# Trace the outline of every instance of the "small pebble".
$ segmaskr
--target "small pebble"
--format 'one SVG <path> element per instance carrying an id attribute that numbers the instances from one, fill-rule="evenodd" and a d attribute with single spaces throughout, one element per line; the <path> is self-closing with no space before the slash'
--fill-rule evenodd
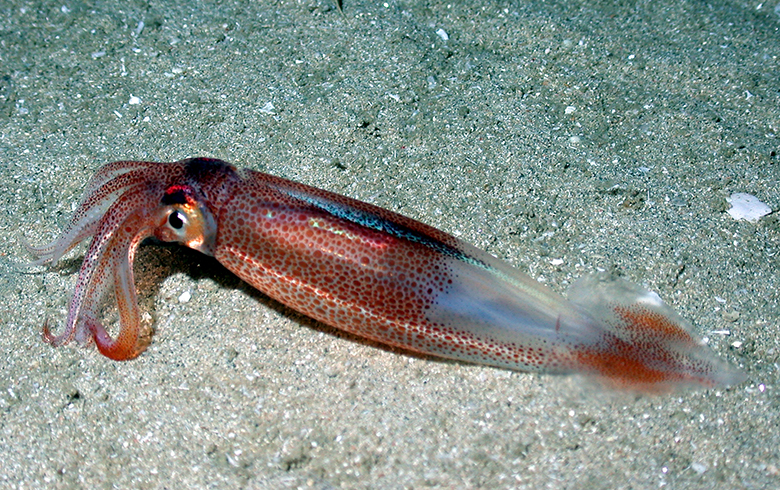
<path id="1" fill-rule="evenodd" d="M 725 310 L 722 314 L 723 319 L 725 322 L 732 323 L 738 320 L 740 316 L 739 312 L 735 311 Z"/>
<path id="2" fill-rule="evenodd" d="M 707 468 L 708 467 L 704 464 L 696 462 L 695 462 L 691 464 L 691 469 L 700 475 L 706 472 Z"/>

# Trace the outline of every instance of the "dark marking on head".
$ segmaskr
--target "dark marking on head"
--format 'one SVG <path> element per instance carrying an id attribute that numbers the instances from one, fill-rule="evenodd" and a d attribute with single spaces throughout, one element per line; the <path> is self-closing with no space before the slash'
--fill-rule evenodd
<path id="1" fill-rule="evenodd" d="M 230 175 L 234 175 L 236 171 L 232 165 L 222 160 L 209 158 L 198 157 L 187 159 L 182 161 L 186 166 L 185 176 L 197 182 L 201 182 L 217 178 L 224 178 Z"/>
<path id="2" fill-rule="evenodd" d="M 231 186 L 242 180 L 237 171 L 232 165 L 221 160 L 208 158 L 192 158 L 177 162 L 185 167 L 181 182 L 189 184 L 194 189 L 193 196 L 199 201 L 215 206 L 220 206 L 229 195 Z"/>
<path id="3" fill-rule="evenodd" d="M 189 187 L 177 185 L 176 186 L 172 186 L 167 189 L 162 199 L 162 204 L 167 205 L 171 205 L 178 204 L 182 205 L 192 201 L 192 191 Z"/>

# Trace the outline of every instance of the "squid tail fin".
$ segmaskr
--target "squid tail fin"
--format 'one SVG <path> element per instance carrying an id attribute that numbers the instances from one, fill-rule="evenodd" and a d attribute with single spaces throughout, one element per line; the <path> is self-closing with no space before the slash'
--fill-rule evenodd
<path id="1" fill-rule="evenodd" d="M 573 352 L 584 371 L 595 375 L 600 382 L 612 387 L 652 393 L 666 392 L 685 387 L 722 387 L 737 384 L 747 379 L 745 374 L 717 356 L 694 332 L 691 325 L 664 303 L 658 295 L 624 280 L 603 274 L 584 276 L 571 286 L 568 297 L 570 301 L 587 312 L 603 328 L 603 335 L 593 344 Z"/>

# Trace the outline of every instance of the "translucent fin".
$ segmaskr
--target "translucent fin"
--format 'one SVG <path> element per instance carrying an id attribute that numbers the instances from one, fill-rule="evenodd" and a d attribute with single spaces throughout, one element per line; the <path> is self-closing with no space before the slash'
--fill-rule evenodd
<path id="1" fill-rule="evenodd" d="M 745 374 L 721 359 L 696 336 L 690 324 L 665 304 L 658 295 L 624 280 L 604 274 L 584 276 L 571 287 L 568 299 L 591 315 L 605 330 L 597 345 L 583 348 L 577 355 L 585 370 L 593 372 L 610 384 L 642 391 L 668 391 L 679 386 L 694 385 L 709 387 L 733 385 L 745 380 Z"/>

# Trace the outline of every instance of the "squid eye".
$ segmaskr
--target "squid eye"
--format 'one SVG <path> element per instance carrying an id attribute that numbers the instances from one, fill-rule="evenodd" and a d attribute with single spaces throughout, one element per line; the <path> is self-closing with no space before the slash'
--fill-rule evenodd
<path id="1" fill-rule="evenodd" d="M 179 211 L 175 211 L 169 215 L 168 222 L 171 227 L 176 230 L 181 230 L 184 225 L 184 218 L 183 214 Z"/>

